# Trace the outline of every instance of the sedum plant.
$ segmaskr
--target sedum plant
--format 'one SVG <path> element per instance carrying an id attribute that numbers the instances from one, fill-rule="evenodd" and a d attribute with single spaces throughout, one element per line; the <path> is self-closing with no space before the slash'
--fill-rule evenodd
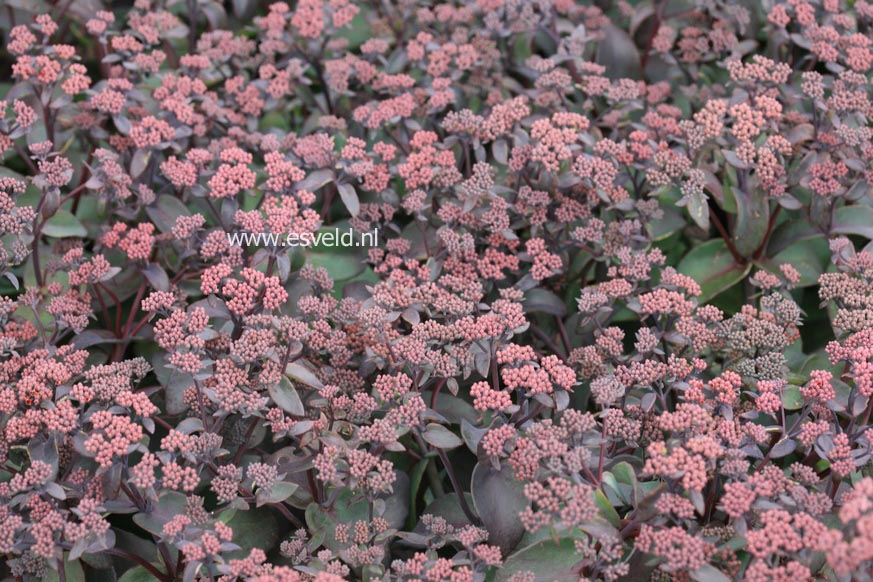
<path id="1" fill-rule="evenodd" d="M 12 581 L 478 582 L 868 580 L 873 578 L 873 474 L 870 457 L 873 398 L 873 133 L 869 75 L 873 66 L 873 6 L 862 0 L 732 2 L 402 1 L 299 0 L 295 2 L 138 0 L 113 10 L 96 2 L 7 2 L 1 12 L 0 153 L 0 577 Z M 310 244 L 342 231 L 374 235 L 366 244 Z"/>

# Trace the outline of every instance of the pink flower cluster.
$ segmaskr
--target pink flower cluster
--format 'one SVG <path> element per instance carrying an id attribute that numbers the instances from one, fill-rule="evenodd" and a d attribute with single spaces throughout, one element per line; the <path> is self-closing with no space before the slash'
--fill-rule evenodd
<path id="1" fill-rule="evenodd" d="M 0 118 L 0 575 L 15 580 L 131 579 L 284 582 L 542 582 L 554 580 L 867 580 L 873 564 L 873 241 L 872 180 L 873 5 L 863 0 L 776 0 L 761 7 L 727 2 L 693 2 L 678 11 L 662 3 L 478 0 L 474 2 L 309 0 L 174 4 L 136 0 L 121 13 L 59 5 L 51 16 L 17 1 L 0 18 L 10 72 Z M 376 237 L 367 244 L 321 244 L 334 229 Z M 246 247 L 238 233 L 270 235 Z M 312 236 L 316 244 L 285 245 Z"/>

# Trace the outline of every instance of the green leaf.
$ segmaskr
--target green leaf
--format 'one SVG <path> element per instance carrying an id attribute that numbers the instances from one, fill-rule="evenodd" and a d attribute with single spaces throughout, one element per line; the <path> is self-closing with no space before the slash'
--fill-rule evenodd
<path id="1" fill-rule="evenodd" d="M 305 513 L 306 524 L 315 538 L 318 534 L 324 536 L 324 546 L 337 553 L 345 545 L 335 540 L 335 533 L 336 525 L 340 523 L 353 523 L 359 520 L 369 520 L 369 508 L 366 499 L 355 499 L 355 495 L 349 489 L 343 489 L 333 506 L 331 510 L 325 510 L 318 504 L 314 502 L 307 507 Z"/>
<path id="2" fill-rule="evenodd" d="M 715 239 L 702 244 L 691 250 L 680 262 L 677 268 L 679 272 L 692 277 L 701 287 L 702 293 L 699 299 L 700 303 L 704 303 L 742 280 L 748 272 L 751 266 L 737 264 L 723 239 Z"/>
<path id="3" fill-rule="evenodd" d="M 414 527 L 417 514 L 417 498 L 419 489 L 427 466 L 433 460 L 430 458 L 422 458 L 415 466 L 411 474 L 410 485 L 410 507 L 408 515 L 408 520 L 406 525 L 406 529 L 411 531 Z"/>
<path id="4" fill-rule="evenodd" d="M 810 354 L 798 371 L 798 374 L 803 377 L 805 382 L 811 371 L 816 370 L 826 370 L 831 372 L 837 376 L 841 375 L 837 371 L 835 365 L 834 367 L 824 349 L 822 349 L 812 354 Z"/>
<path id="5" fill-rule="evenodd" d="M 301 190 L 306 190 L 313 193 L 324 186 L 334 181 L 335 177 L 334 171 L 329 169 L 321 169 L 310 173 L 301 181 L 296 184 L 296 189 Z"/>
<path id="6" fill-rule="evenodd" d="M 311 370 L 299 362 L 292 362 L 287 365 L 285 372 L 289 377 L 315 389 L 322 389 L 324 385 Z"/>
<path id="7" fill-rule="evenodd" d="M 497 139 L 492 144 L 492 153 L 496 161 L 504 166 L 508 163 L 509 153 L 509 148 L 505 139 Z"/>
<path id="8" fill-rule="evenodd" d="M 461 507 L 457 496 L 453 493 L 449 493 L 436 498 L 425 507 L 423 514 L 428 514 L 445 519 L 448 524 L 459 530 L 470 523 Z M 427 529 L 419 522 L 415 527 L 414 532 L 423 533 Z M 474 504 L 472 497 L 469 493 L 465 493 L 465 499 L 470 506 Z"/>
<path id="9" fill-rule="evenodd" d="M 785 410 L 797 410 L 803 407 L 803 397 L 798 386 L 787 386 L 782 392 L 781 396 L 782 404 Z"/>
<path id="10" fill-rule="evenodd" d="M 729 165 L 739 169 L 748 169 L 749 167 L 735 152 L 731 150 L 723 149 L 721 152 L 726 161 Z"/>
<path id="11" fill-rule="evenodd" d="M 724 211 L 730 214 L 736 214 L 738 210 L 733 188 L 729 184 L 731 179 L 726 179 L 724 184 L 718 184 L 717 187 L 720 188 L 720 199 L 714 193 L 713 195 L 719 202 L 720 205 Z M 716 187 L 716 183 L 706 185 L 709 188 Z M 717 178 L 713 176 L 713 180 L 717 182 Z M 730 175 L 733 172 L 725 172 Z"/>
<path id="12" fill-rule="evenodd" d="M 633 493 L 633 497 L 632 501 L 635 503 L 639 496 L 638 482 L 635 469 L 629 463 L 622 461 L 613 466 L 610 471 L 615 477 L 618 483 L 629 486 Z"/>
<path id="13" fill-rule="evenodd" d="M 434 410 L 441 415 L 452 424 L 460 424 L 465 419 L 471 423 L 475 424 L 479 413 L 473 408 L 471 404 L 459 397 L 448 393 L 445 389 L 437 394 Z M 426 390 L 422 392 L 422 398 L 429 404 L 432 398 L 432 391 Z"/>
<path id="14" fill-rule="evenodd" d="M 354 18 L 343 30 L 342 37 L 348 40 L 348 48 L 352 50 L 357 48 L 372 37 L 372 29 L 370 23 L 367 19 L 367 13 L 361 10 Z"/>
<path id="15" fill-rule="evenodd" d="M 191 215 L 190 211 L 182 201 L 175 197 L 170 195 L 165 194 L 158 197 L 154 204 L 146 207 L 146 213 L 158 229 L 164 233 L 169 233 L 175 225 L 177 219 L 182 216 L 186 217 Z"/>
<path id="16" fill-rule="evenodd" d="M 526 292 L 523 304 L 526 313 L 535 312 L 541 312 L 562 317 L 566 315 L 567 309 L 565 304 L 561 298 L 551 291 L 540 287 L 536 287 Z"/>
<path id="17" fill-rule="evenodd" d="M 214 30 L 227 28 L 227 14 L 223 5 L 223 3 L 213 2 L 209 2 L 202 4 L 200 8 L 209 23 L 210 28 Z"/>
<path id="18" fill-rule="evenodd" d="M 384 580 L 385 566 L 381 564 L 368 564 L 362 568 L 362 582 L 380 582 Z"/>
<path id="19" fill-rule="evenodd" d="M 261 549 L 268 553 L 280 540 L 280 525 L 275 510 L 266 508 L 243 511 L 237 511 L 226 524 L 233 529 L 233 541 L 242 548 L 223 555 L 227 558 L 237 559 L 247 557 L 252 549 L 257 548 Z"/>
<path id="20" fill-rule="evenodd" d="M 113 115 L 113 121 L 116 128 L 120 134 L 125 135 L 129 134 L 132 127 L 129 119 L 121 115 Z"/>
<path id="21" fill-rule="evenodd" d="M 137 178 L 141 177 L 146 178 L 143 175 L 149 165 L 153 155 L 150 150 L 142 149 L 137 149 L 132 156 L 130 166 L 130 174 L 132 178 Z"/>
<path id="22" fill-rule="evenodd" d="M 636 503 L 635 509 L 636 511 L 635 516 L 638 521 L 643 522 L 654 517 L 660 513 L 655 505 L 660 496 L 666 488 L 666 484 L 662 482 L 644 482 L 639 484 L 641 494 Z"/>
<path id="23" fill-rule="evenodd" d="M 268 391 L 275 404 L 285 411 L 295 416 L 301 417 L 305 415 L 305 409 L 296 389 L 290 382 L 287 377 L 283 377 L 278 384 L 272 384 L 268 387 Z"/>
<path id="24" fill-rule="evenodd" d="M 790 219 L 782 223 L 774 229 L 767 247 L 767 252 L 770 257 L 778 253 L 801 241 L 817 238 L 824 238 L 823 234 L 817 230 L 814 226 L 804 219 Z"/>
<path id="25" fill-rule="evenodd" d="M 172 415 L 177 415 L 182 413 L 188 409 L 184 396 L 185 391 L 194 384 L 193 378 L 190 374 L 181 372 L 177 369 L 168 365 L 168 357 L 164 352 L 159 352 L 149 360 L 160 383 L 164 388 L 164 395 L 167 412 Z"/>
<path id="26" fill-rule="evenodd" d="M 85 574 L 81 562 L 77 560 L 70 561 L 65 559 L 62 564 L 63 564 L 66 582 L 86 582 Z M 60 578 L 58 571 L 50 567 L 46 569 L 45 578 L 42 578 L 43 582 L 59 582 Z"/>
<path id="27" fill-rule="evenodd" d="M 782 439 L 773 446 L 769 453 L 769 457 L 774 459 L 781 458 L 790 454 L 796 449 L 797 443 L 792 439 Z"/>
<path id="28" fill-rule="evenodd" d="M 686 225 L 686 221 L 681 212 L 672 204 L 668 205 L 662 205 L 663 217 L 659 220 L 647 222 L 647 226 L 650 235 L 653 241 L 659 241 L 665 239 L 682 228 Z"/>
<path id="29" fill-rule="evenodd" d="M 732 579 L 726 575 L 711 564 L 706 564 L 690 572 L 691 579 L 697 582 L 728 582 Z"/>
<path id="30" fill-rule="evenodd" d="M 445 427 L 439 424 L 434 423 L 430 423 L 422 434 L 424 440 L 433 446 L 439 449 L 448 450 L 456 448 L 464 444 L 461 438 Z"/>
<path id="31" fill-rule="evenodd" d="M 620 517 L 610 501 L 600 489 L 596 489 L 594 494 L 595 498 L 595 505 L 600 509 L 600 515 L 608 521 L 612 525 L 619 529 L 621 521 Z"/>
<path id="32" fill-rule="evenodd" d="M 170 291 L 170 280 L 165 270 L 158 263 L 150 263 L 147 267 L 142 269 L 143 274 L 155 290 L 166 291 Z"/>
<path id="33" fill-rule="evenodd" d="M 317 251 L 311 248 L 306 250 L 306 263 L 311 265 L 317 268 L 321 267 L 326 269 L 331 278 L 338 282 L 347 281 L 357 276 L 364 270 L 365 266 L 359 254 L 347 252 L 349 249 L 339 248 L 326 248 L 325 250 Z M 332 228 L 331 232 L 335 232 Z"/>
<path id="34" fill-rule="evenodd" d="M 405 522 L 409 512 L 410 479 L 407 473 L 395 470 L 395 481 L 392 486 L 392 492 L 389 494 L 385 494 L 375 501 L 375 514 L 380 517 L 384 518 L 389 524 L 389 528 L 400 529 Z"/>
<path id="35" fill-rule="evenodd" d="M 256 503 L 258 507 L 270 503 L 281 503 L 290 497 L 300 487 L 296 483 L 285 481 L 276 481 L 269 489 L 258 491 Z"/>
<path id="36" fill-rule="evenodd" d="M 627 32 L 615 26 L 609 24 L 600 30 L 604 37 L 597 45 L 596 62 L 606 67 L 606 74 L 612 79 L 628 78 L 641 79 L 641 63 L 639 51 Z"/>
<path id="37" fill-rule="evenodd" d="M 795 286 L 804 287 L 817 284 L 819 278 L 829 264 L 831 255 L 827 241 L 823 238 L 814 238 L 797 242 L 762 264 L 771 271 L 777 272 L 780 265 L 787 263 L 796 268 L 800 274 L 800 280 Z"/>
<path id="38" fill-rule="evenodd" d="M 277 128 L 286 131 L 290 131 L 290 120 L 288 115 L 282 111 L 275 110 L 267 112 L 260 116 L 258 124 L 261 131 Z"/>
<path id="39" fill-rule="evenodd" d="M 515 62 L 524 62 L 531 56 L 532 51 L 530 34 L 517 34 L 511 36 L 512 44 L 512 49 Z"/>
<path id="40" fill-rule="evenodd" d="M 473 454 L 477 454 L 480 441 L 488 430 L 487 428 L 477 428 L 476 426 L 465 419 L 462 419 L 461 426 L 461 435 L 468 448 Z"/>
<path id="41" fill-rule="evenodd" d="M 856 235 L 862 236 L 868 239 L 873 239 L 873 207 L 864 205 L 854 205 L 840 207 L 835 211 L 832 225 L 831 234 Z"/>
<path id="42" fill-rule="evenodd" d="M 115 547 L 141 557 L 150 563 L 159 564 L 161 560 L 158 549 L 153 541 L 149 541 L 141 537 L 142 531 L 136 534 L 126 531 L 120 529 L 116 529 L 116 542 Z M 163 567 L 158 568 L 163 570 Z"/>
<path id="43" fill-rule="evenodd" d="M 337 189 L 346 208 L 352 216 L 357 216 L 360 211 L 360 204 L 357 192 L 356 192 L 354 187 L 350 184 L 345 183 L 343 184 L 338 184 Z"/>
<path id="44" fill-rule="evenodd" d="M 690 217 L 701 229 L 708 230 L 710 226 L 708 202 L 706 196 L 702 193 L 695 193 L 687 197 L 687 203 L 686 208 Z"/>
<path id="45" fill-rule="evenodd" d="M 116 343 L 119 341 L 113 332 L 106 330 L 87 330 L 73 337 L 73 345 L 75 345 L 77 349 L 85 349 L 92 346 L 107 343 Z"/>
<path id="46" fill-rule="evenodd" d="M 42 231 L 46 236 L 57 238 L 84 237 L 88 234 L 87 230 L 75 216 L 69 212 L 63 209 L 58 209 L 53 216 L 46 221 L 43 226 Z"/>
<path id="47" fill-rule="evenodd" d="M 232 2 L 233 14 L 238 18 L 244 19 L 250 16 L 255 4 L 255 0 L 233 0 Z"/>
<path id="48" fill-rule="evenodd" d="M 153 582 L 159 580 L 141 566 L 135 566 L 124 573 L 118 580 L 118 582 Z M 156 567 L 161 568 L 156 563 Z"/>
<path id="49" fill-rule="evenodd" d="M 612 467 L 610 471 L 616 478 L 618 482 L 630 485 L 636 487 L 637 483 L 636 472 L 634 468 L 626 461 L 621 461 Z"/>
<path id="50" fill-rule="evenodd" d="M 494 582 L 508 582 L 516 573 L 529 571 L 534 573 L 536 582 L 578 582 L 580 576 L 578 566 L 583 557 L 576 553 L 575 540 L 571 538 L 563 538 L 556 542 L 550 539 L 543 540 L 512 554 L 504 561 L 504 565 L 496 571 Z"/>
<path id="51" fill-rule="evenodd" d="M 734 187 L 733 191 L 737 205 L 737 217 L 735 225 L 733 238 L 735 247 L 741 256 L 748 257 L 752 255 L 764 241 L 767 234 L 768 224 L 770 215 L 769 198 L 763 195 L 750 194 Z"/>
<path id="52" fill-rule="evenodd" d="M 151 508 L 151 511 L 138 513 L 133 516 L 133 521 L 142 528 L 150 533 L 160 536 L 162 535 L 163 526 L 175 516 L 184 513 L 187 501 L 187 496 L 179 492 L 169 491 L 161 496 L 157 505 Z"/>
<path id="53" fill-rule="evenodd" d="M 808 123 L 803 123 L 792 127 L 784 137 L 793 145 L 814 139 L 816 130 L 812 124 Z"/>
<path id="54" fill-rule="evenodd" d="M 517 480 L 508 464 L 504 463 L 499 471 L 489 464 L 479 464 L 473 470 L 471 489 L 475 508 L 489 534 L 489 543 L 498 545 L 505 553 L 514 547 L 521 539 L 524 533 L 524 528 L 519 519 L 519 513 L 527 507 L 529 502 L 523 491 L 523 483 Z"/>
<path id="55" fill-rule="evenodd" d="M 602 475 L 602 488 L 608 499 L 613 506 L 623 506 L 632 504 L 631 491 L 629 485 L 619 484 L 615 476 L 611 473 L 607 471 Z"/>

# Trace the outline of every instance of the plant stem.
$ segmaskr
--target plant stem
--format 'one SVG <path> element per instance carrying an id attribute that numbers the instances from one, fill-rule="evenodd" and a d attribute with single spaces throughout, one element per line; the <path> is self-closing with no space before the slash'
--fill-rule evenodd
<path id="1" fill-rule="evenodd" d="M 428 481 L 435 497 L 440 497 L 446 494 L 442 484 L 437 467 L 433 458 L 430 458 L 427 463 L 425 471 L 426 471 L 428 477 Z"/>
<path id="2" fill-rule="evenodd" d="M 746 263 L 746 260 L 740 255 L 735 246 L 732 239 L 710 205 L 709 208 L 709 212 L 711 220 L 725 243 L 729 251 L 737 264 L 742 265 Z"/>
<path id="3" fill-rule="evenodd" d="M 111 548 L 103 551 L 109 554 L 117 556 L 133 562 L 141 566 L 155 577 L 164 582 L 171 582 L 172 580 L 168 575 L 162 572 L 153 565 L 141 557 L 118 548 Z"/>
<path id="4" fill-rule="evenodd" d="M 458 498 L 460 506 L 466 517 L 470 520 L 473 525 L 480 525 L 481 521 L 477 515 L 472 510 L 467 503 L 463 488 L 461 487 L 450 461 L 444 450 L 440 449 L 436 449 L 439 456 L 445 468 L 453 488 Z"/>

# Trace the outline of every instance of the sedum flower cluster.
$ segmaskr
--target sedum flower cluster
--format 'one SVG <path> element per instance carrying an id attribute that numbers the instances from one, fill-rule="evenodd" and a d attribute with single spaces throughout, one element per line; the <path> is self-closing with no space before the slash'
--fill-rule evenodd
<path id="1" fill-rule="evenodd" d="M 863 0 L 572 2 L 568 0 L 300 0 L 284 2 L 136 0 L 110 12 L 101 2 L 71 0 L 46 13 L 26 2 L 7 2 L 0 22 L 0 370 L 0 580 L 294 582 L 873 581 L 873 111 L 873 5 Z M 340 230 L 377 235 L 368 246 L 287 245 Z M 268 235 L 244 247 L 238 233 Z"/>

